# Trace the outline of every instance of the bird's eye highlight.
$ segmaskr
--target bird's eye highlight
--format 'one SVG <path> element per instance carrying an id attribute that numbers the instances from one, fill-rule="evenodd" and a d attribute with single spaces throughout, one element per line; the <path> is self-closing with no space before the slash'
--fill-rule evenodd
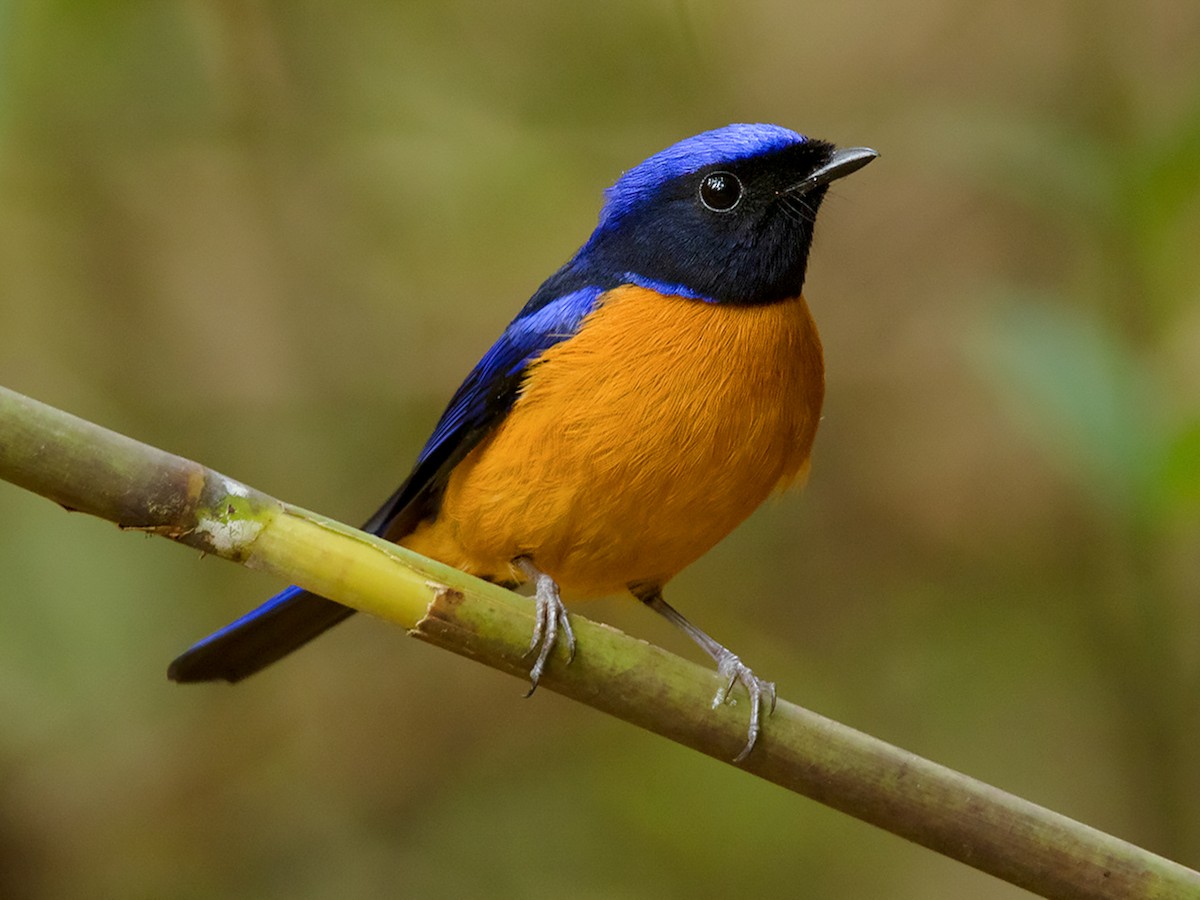
<path id="1" fill-rule="evenodd" d="M 739 203 L 743 191 L 741 182 L 734 173 L 720 171 L 707 174 L 701 181 L 699 188 L 699 197 L 704 206 L 713 212 L 723 212 L 731 210 Z"/>

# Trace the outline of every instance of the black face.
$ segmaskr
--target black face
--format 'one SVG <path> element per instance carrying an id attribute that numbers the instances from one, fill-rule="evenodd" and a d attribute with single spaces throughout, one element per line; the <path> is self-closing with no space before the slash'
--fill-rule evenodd
<path id="1" fill-rule="evenodd" d="M 828 143 L 810 140 L 754 157 L 714 164 L 664 182 L 655 193 L 624 213 L 617 228 L 598 230 L 585 250 L 590 264 L 617 276 L 617 268 L 652 283 L 681 286 L 696 296 L 718 302 L 742 304 L 765 303 L 796 296 L 801 292 L 816 215 L 827 188 L 824 184 L 805 191 L 796 186 L 829 161 L 835 149 Z"/>

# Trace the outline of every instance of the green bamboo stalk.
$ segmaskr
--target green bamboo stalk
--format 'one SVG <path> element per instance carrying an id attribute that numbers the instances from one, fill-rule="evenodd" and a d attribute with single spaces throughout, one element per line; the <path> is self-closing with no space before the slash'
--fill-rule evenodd
<path id="1" fill-rule="evenodd" d="M 411 635 L 525 679 L 528 669 L 527 647 L 533 624 L 532 603 L 512 593 L 328 519 L 281 502 L 196 463 L 140 443 L 0 387 L 0 476 L 69 508 L 112 520 L 123 528 L 152 532 L 248 566 L 267 570 L 317 593 L 405 627 Z M 1048 898 L 1200 898 L 1200 873 L 782 700 L 740 768 Z M 557 650 L 541 685 L 728 763 L 745 741 L 745 712 L 734 706 L 710 707 L 716 673 L 575 614 L 579 651 L 571 666 Z"/>

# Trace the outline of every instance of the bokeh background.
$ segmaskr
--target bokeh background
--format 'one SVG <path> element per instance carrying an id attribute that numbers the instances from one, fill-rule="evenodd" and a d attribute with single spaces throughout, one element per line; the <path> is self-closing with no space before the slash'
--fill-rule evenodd
<path id="1" fill-rule="evenodd" d="M 804 705 L 1189 864 L 1200 865 L 1200 103 L 1200 6 L 1188 0 L 844 3 L 560 2 L 6 2 L 0 2 L 0 383 L 206 464 L 308 508 L 357 522 L 399 483 L 451 390 L 538 283 L 568 257 L 593 226 L 602 188 L 634 162 L 687 134 L 733 121 L 776 121 L 840 143 L 873 145 L 882 159 L 834 188 L 823 212 L 806 290 L 827 346 L 829 397 L 809 488 L 773 502 L 673 584 L 672 601 Z M 279 587 L 271 579 L 79 516 L 0 483 L 0 895 L 5 897 L 784 896 L 831 898 L 1022 897 L 1022 891 L 548 693 L 522 701 L 523 686 L 361 617 L 238 689 L 169 685 L 164 667 L 178 651 Z M 688 643 L 632 602 L 594 604 L 588 613 L 691 656 Z"/>

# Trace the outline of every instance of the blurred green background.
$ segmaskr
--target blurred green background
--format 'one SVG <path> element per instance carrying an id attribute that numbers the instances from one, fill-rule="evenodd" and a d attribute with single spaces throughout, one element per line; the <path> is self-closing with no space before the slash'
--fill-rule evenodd
<path id="1" fill-rule="evenodd" d="M 398 484 L 452 389 L 525 299 L 588 235 L 604 188 L 625 168 L 683 136 L 733 121 L 775 121 L 839 143 L 875 146 L 883 158 L 833 190 L 822 215 L 806 291 L 825 340 L 830 391 L 809 487 L 772 503 L 673 584 L 670 600 L 804 705 L 1160 852 L 1200 866 L 1200 92 L 1200 6 L 1193 2 L 720 3 L 59 2 L 0 2 L 0 383 L 208 465 L 306 507 L 357 522 Z M 0 483 L 0 897 L 791 896 L 840 898 L 1019 897 L 1022 891 L 548 693 L 524 702 L 523 684 L 409 640 L 398 630 L 361 617 L 238 689 L 169 685 L 164 667 L 177 652 L 279 587 L 273 580 L 83 517 Z M 694 657 L 686 641 L 633 602 L 607 601 L 584 612 Z"/>

